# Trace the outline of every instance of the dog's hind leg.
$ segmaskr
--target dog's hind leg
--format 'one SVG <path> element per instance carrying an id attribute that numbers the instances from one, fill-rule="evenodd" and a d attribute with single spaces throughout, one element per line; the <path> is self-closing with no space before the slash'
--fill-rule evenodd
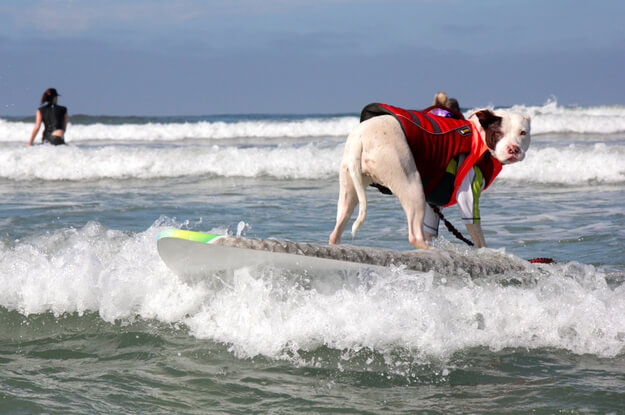
<path id="1" fill-rule="evenodd" d="M 337 206 L 337 220 L 335 228 L 330 237 L 329 243 L 334 244 L 339 243 L 341 236 L 348 221 L 352 214 L 356 204 L 359 204 L 359 213 L 357 218 L 352 227 L 352 236 L 362 224 L 365 219 L 367 210 L 366 187 L 372 182 L 370 177 L 364 177 L 362 171 L 363 143 L 362 141 L 367 133 L 367 121 L 358 125 L 350 134 L 347 139 L 340 171 L 340 189 L 339 198 Z"/>
<path id="2" fill-rule="evenodd" d="M 369 159 L 376 160 L 375 174 L 379 182 L 389 188 L 397 197 L 406 215 L 409 233 L 409 242 L 418 249 L 430 248 L 424 238 L 423 225 L 425 210 L 425 197 L 421 180 L 415 161 L 398 122 L 393 120 L 387 131 L 383 144 L 375 147 L 369 154 Z"/>
<path id="3" fill-rule="evenodd" d="M 340 186 L 339 197 L 337 205 L 337 209 L 336 224 L 334 229 L 329 238 L 329 244 L 340 244 L 341 236 L 346 226 L 348 221 L 352 214 L 355 207 L 358 202 L 357 194 L 347 165 L 343 164 L 340 171 Z"/>
<path id="4" fill-rule="evenodd" d="M 359 210 L 358 215 L 352 226 L 352 235 L 355 235 L 356 231 L 360 228 L 366 217 L 367 211 L 367 206 L 366 187 L 371 183 L 371 179 L 367 177 L 363 177 L 362 168 L 363 145 L 362 138 L 358 135 L 357 139 L 352 140 L 352 144 L 349 149 L 348 165 L 348 169 L 353 187 L 357 197 L 357 202 L 359 205 Z"/>

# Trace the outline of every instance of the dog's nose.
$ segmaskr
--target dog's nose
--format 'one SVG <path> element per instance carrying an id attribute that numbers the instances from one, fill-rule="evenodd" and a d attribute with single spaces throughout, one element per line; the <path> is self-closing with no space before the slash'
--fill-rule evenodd
<path id="1" fill-rule="evenodd" d="M 519 155 L 521 151 L 519 146 L 512 144 L 507 147 L 508 153 L 508 154 L 513 155 Z"/>

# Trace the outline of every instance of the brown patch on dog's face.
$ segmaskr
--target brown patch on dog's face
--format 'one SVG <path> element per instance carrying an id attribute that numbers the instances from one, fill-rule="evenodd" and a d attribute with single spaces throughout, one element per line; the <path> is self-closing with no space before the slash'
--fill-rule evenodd
<path id="1" fill-rule="evenodd" d="M 496 115 L 491 111 L 486 109 L 476 112 L 475 114 L 478 118 L 480 123 L 486 134 L 485 140 L 487 147 L 494 152 L 498 141 L 502 138 L 501 126 L 502 118 Z"/>

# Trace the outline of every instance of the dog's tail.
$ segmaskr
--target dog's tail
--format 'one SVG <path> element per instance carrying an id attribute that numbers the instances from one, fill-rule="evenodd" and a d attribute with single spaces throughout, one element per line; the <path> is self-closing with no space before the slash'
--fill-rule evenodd
<path id="1" fill-rule="evenodd" d="M 358 200 L 359 206 L 358 216 L 352 226 L 352 235 L 354 235 L 366 218 L 367 206 L 366 189 L 362 179 L 362 171 L 361 167 L 363 147 L 361 139 L 357 140 L 354 140 L 354 144 L 350 150 L 350 154 L 348 158 L 349 162 L 348 167 L 350 175 L 354 185 Z"/>

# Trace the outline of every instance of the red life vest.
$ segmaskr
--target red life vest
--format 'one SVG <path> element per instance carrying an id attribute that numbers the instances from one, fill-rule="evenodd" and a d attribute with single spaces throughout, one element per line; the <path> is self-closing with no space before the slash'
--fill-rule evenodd
<path id="1" fill-rule="evenodd" d="M 361 122 L 372 117 L 382 115 L 392 115 L 399 121 L 410 148 L 422 181 L 426 198 L 437 186 L 445 174 L 447 166 L 453 158 L 463 153 L 467 155 L 456 174 L 453 185 L 453 190 L 448 200 L 441 206 L 449 206 L 456 203 L 456 194 L 462 181 L 470 169 L 475 165 L 479 167 L 484 177 L 486 189 L 491 184 L 502 168 L 501 162 L 491 156 L 489 150 L 477 129 L 468 120 L 442 117 L 427 113 L 433 106 L 422 111 L 408 110 L 379 103 L 374 103 L 366 106 L 361 113 Z"/>

